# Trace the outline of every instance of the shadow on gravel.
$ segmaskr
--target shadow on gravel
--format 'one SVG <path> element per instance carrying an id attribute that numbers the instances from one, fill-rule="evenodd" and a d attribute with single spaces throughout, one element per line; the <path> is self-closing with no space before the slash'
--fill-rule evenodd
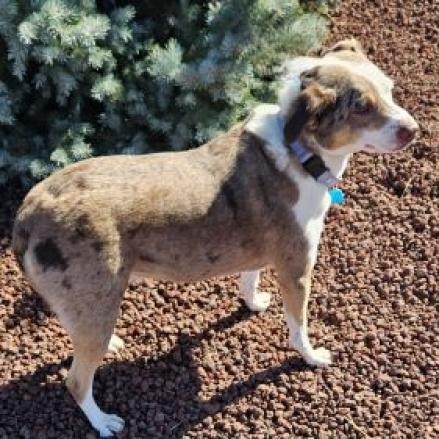
<path id="1" fill-rule="evenodd" d="M 252 375 L 245 381 L 233 383 L 205 402 L 198 397 L 202 382 L 197 370 L 199 364 L 193 359 L 192 350 L 210 339 L 216 332 L 221 331 L 250 316 L 250 312 L 242 305 L 238 310 L 212 324 L 196 335 L 181 335 L 169 352 L 151 360 L 141 358 L 131 361 L 116 361 L 102 366 L 98 371 L 95 381 L 95 397 L 104 410 L 121 415 L 127 422 L 126 430 L 117 437 L 156 438 L 181 438 L 189 431 L 207 417 L 222 411 L 230 404 L 254 391 L 260 384 L 269 383 L 277 379 L 280 374 L 303 370 L 307 367 L 300 359 L 293 359 L 283 364 Z M 14 431 L 18 437 L 67 437 L 75 438 L 84 437 L 91 429 L 61 382 L 61 378 L 72 361 L 70 357 L 59 363 L 47 364 L 41 367 L 34 373 L 0 386 L 0 437 L 11 437 L 2 433 Z"/>
<path id="2" fill-rule="evenodd" d="M 21 296 L 14 301 L 13 306 L 13 311 L 10 315 L 6 327 L 8 330 L 20 325 L 20 322 L 25 319 L 29 319 L 34 322 L 40 325 L 44 324 L 45 318 L 54 315 L 44 300 L 36 293 L 30 290 L 28 292 L 24 292 Z"/>

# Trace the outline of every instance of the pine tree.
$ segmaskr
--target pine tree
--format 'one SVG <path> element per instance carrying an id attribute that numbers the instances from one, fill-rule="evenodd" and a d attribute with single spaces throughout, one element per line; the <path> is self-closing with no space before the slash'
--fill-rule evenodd
<path id="1" fill-rule="evenodd" d="M 57 168 L 93 155 L 117 153 L 139 153 L 169 149 L 177 150 L 194 146 L 214 136 L 245 116 L 258 101 L 274 101 L 277 69 L 284 59 L 318 47 L 326 33 L 326 22 L 319 10 L 328 3 L 305 7 L 296 0 L 152 1 L 148 2 L 76 0 L 0 0 L 0 148 L 0 184 L 18 173 L 26 184 L 44 177 Z"/>

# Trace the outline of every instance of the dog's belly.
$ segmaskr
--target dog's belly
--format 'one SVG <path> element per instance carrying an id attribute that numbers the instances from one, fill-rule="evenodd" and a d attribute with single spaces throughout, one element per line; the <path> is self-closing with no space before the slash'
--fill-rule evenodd
<path id="1" fill-rule="evenodd" d="M 180 282 L 197 282 L 219 276 L 236 274 L 242 271 L 252 271 L 264 268 L 261 266 L 247 269 L 226 271 L 223 272 L 209 271 L 197 273 L 193 272 L 189 274 L 185 274 L 166 269 L 151 270 L 147 267 L 144 267 L 145 271 L 134 271 L 130 273 L 129 281 L 132 282 L 140 281 L 146 279 L 150 279 L 163 281 Z"/>
<path id="2" fill-rule="evenodd" d="M 163 265 L 145 264 L 140 263 L 136 264 L 130 275 L 130 281 L 141 280 L 139 279 L 150 278 L 158 280 L 167 280 L 177 282 L 194 282 L 217 276 L 233 274 L 237 272 L 258 270 L 264 267 L 263 263 L 254 262 L 252 263 L 229 264 L 225 266 L 199 266 L 195 269 L 191 267 L 180 269 L 177 267 Z"/>
<path id="3" fill-rule="evenodd" d="M 202 239 L 202 232 L 197 239 L 191 239 L 186 236 L 175 237 L 171 239 L 163 237 L 156 244 L 149 242 L 149 245 L 140 245 L 138 249 L 138 257 L 131 273 L 131 279 L 148 277 L 162 280 L 181 281 L 195 281 L 205 279 L 210 277 L 229 274 L 261 268 L 268 263 L 263 246 L 248 237 L 232 233 L 228 236 L 211 234 L 209 239 Z"/>

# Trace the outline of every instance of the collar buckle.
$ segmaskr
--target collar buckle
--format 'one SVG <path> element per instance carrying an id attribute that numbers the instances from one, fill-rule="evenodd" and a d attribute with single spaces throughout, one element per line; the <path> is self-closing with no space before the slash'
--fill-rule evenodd
<path id="1" fill-rule="evenodd" d="M 331 188 L 337 184 L 340 180 L 336 177 L 328 170 L 327 169 L 324 173 L 319 176 L 316 180 L 330 188 Z"/>
<path id="2" fill-rule="evenodd" d="M 305 170 L 318 182 L 330 188 L 336 185 L 340 181 L 327 167 L 321 157 L 315 154 L 307 147 L 302 143 L 297 140 L 289 145 L 289 148 L 300 162 Z"/>

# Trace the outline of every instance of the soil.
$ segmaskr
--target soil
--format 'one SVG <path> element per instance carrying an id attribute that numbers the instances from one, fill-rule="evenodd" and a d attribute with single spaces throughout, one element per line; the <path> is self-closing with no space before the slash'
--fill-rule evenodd
<path id="1" fill-rule="evenodd" d="M 332 18 L 332 34 L 327 44 L 352 35 L 360 40 L 371 58 L 396 80 L 395 98 L 415 115 L 421 126 L 421 135 L 413 145 L 400 154 L 381 156 L 359 155 L 353 159 L 343 182 L 348 203 L 330 209 L 314 277 L 310 313 L 311 338 L 317 347 L 322 345 L 334 352 L 334 364 L 325 370 L 308 368 L 295 351 L 287 349 L 287 335 L 275 273 L 265 271 L 261 289 L 273 292 L 274 302 L 264 314 L 250 313 L 238 298 L 236 277 L 232 276 L 193 284 L 178 284 L 148 281 L 130 286 L 125 295 L 116 331 L 127 346 L 118 354 L 108 354 L 95 379 L 95 396 L 103 408 L 126 419 L 127 425 L 120 438 L 439 438 L 438 255 L 439 251 L 438 98 L 439 65 L 437 59 L 439 12 L 437 1 L 344 1 Z M 13 214 L 22 195 L 11 185 L 2 196 L 0 219 L 0 438 L 95 438 L 95 434 L 62 384 L 71 360 L 71 344 L 62 327 L 22 277 L 10 250 L 10 231 Z"/>

